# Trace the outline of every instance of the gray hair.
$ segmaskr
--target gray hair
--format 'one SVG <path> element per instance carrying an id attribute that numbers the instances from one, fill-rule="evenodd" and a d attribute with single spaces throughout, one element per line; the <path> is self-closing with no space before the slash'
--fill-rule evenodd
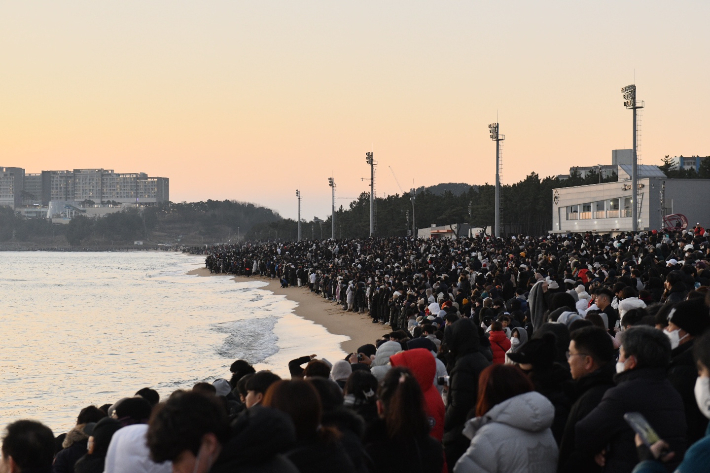
<path id="1" fill-rule="evenodd" d="M 660 330 L 647 326 L 633 326 L 622 332 L 621 339 L 621 346 L 623 347 L 626 357 L 635 356 L 638 368 L 666 368 L 670 362 L 671 358 L 671 346 L 668 337 Z"/>

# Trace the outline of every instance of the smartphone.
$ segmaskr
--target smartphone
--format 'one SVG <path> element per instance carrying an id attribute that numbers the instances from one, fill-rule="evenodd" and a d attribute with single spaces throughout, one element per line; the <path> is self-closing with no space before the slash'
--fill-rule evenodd
<path id="1" fill-rule="evenodd" d="M 641 438 L 645 445 L 650 448 L 655 443 L 661 440 L 659 436 L 646 420 L 640 412 L 631 412 L 623 415 L 624 419 L 630 426 Z"/>

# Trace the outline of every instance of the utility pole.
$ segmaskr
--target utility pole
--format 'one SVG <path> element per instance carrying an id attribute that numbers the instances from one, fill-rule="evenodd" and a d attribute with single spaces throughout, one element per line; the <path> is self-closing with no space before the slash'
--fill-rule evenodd
<path id="1" fill-rule="evenodd" d="M 415 207 L 416 189 L 413 187 L 411 190 L 412 212 L 412 234 L 413 238 L 417 238 L 417 231 L 415 215 Z"/>
<path id="2" fill-rule="evenodd" d="M 638 173 L 637 150 L 637 110 L 645 107 L 644 101 L 638 103 L 636 99 L 636 86 L 632 84 L 621 89 L 624 100 L 624 106 L 628 109 L 632 110 L 633 118 L 633 135 L 632 158 L 632 231 L 637 233 L 638 229 Z"/>
<path id="3" fill-rule="evenodd" d="M 331 178 L 328 178 L 329 184 L 332 190 L 332 214 L 331 218 L 332 228 L 332 239 L 335 240 L 335 195 L 334 197 L 335 189 L 336 185 L 333 177 L 329 177 Z"/>
<path id="4" fill-rule="evenodd" d="M 494 231 L 494 236 L 499 239 L 500 235 L 500 142 L 504 140 L 505 136 L 499 134 L 499 123 L 493 123 L 489 125 L 490 136 L 492 140 L 496 142 L 496 164 L 495 187 L 495 208 Z"/>
<path id="5" fill-rule="evenodd" d="M 301 240 L 301 197 L 300 190 L 296 189 L 296 194 L 298 201 L 298 222 L 297 241 L 300 242 Z"/>
<path id="6" fill-rule="evenodd" d="M 368 165 L 370 165 L 371 169 L 370 188 L 371 186 L 370 195 L 370 237 L 374 236 L 374 213 L 375 197 L 374 192 L 375 188 L 374 173 L 374 167 L 376 164 L 374 161 L 374 152 L 366 152 L 366 161 Z"/>

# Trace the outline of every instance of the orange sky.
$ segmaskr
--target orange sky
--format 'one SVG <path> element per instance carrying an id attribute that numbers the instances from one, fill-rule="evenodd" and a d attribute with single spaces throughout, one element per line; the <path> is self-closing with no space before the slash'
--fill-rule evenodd
<path id="1" fill-rule="evenodd" d="M 171 178 L 171 201 L 230 199 L 259 203 L 295 219 L 297 187 L 303 194 L 302 217 L 326 217 L 330 212 L 329 175 L 336 177 L 338 204 L 346 205 L 369 185 L 359 178 L 369 176 L 364 152 L 374 149 L 378 167 L 378 195 L 399 193 L 390 165 L 403 188 L 453 181 L 477 184 L 494 181 L 494 149 L 486 126 L 498 116 L 505 139 L 503 183 L 513 183 L 534 170 L 544 176 L 565 173 L 571 165 L 610 164 L 611 150 L 631 146 L 631 113 L 623 108 L 620 88 L 635 81 L 647 108 L 643 111 L 640 155 L 644 164 L 658 164 L 664 155 L 710 155 L 708 126 L 710 61 L 710 1 L 453 1 L 449 2 L 399 1 L 218 1 L 196 2 L 158 0 L 110 2 L 82 1 L 0 3 L 0 166 L 22 166 L 28 171 L 99 167 Z"/>

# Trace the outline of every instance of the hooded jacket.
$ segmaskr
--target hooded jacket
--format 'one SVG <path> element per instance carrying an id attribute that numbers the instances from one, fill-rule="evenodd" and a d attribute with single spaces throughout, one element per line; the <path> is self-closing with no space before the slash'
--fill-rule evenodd
<path id="1" fill-rule="evenodd" d="M 240 415 L 232 425 L 230 440 L 224 445 L 217 461 L 210 471 L 212 473 L 231 473 L 237 471 L 241 473 L 257 472 L 280 473 L 297 473 L 298 469 L 283 455 L 296 441 L 295 428 L 292 421 L 288 415 L 280 411 L 260 406 L 254 406 Z"/>
<path id="2" fill-rule="evenodd" d="M 454 466 L 454 473 L 485 472 L 527 473 L 531 471 L 554 472 L 557 464 L 558 448 L 550 429 L 554 416 L 554 407 L 545 397 L 536 392 L 528 392 L 508 399 L 490 409 L 485 415 L 471 419 L 466 423 L 464 434 L 471 439 L 470 446 Z"/>
<path id="3" fill-rule="evenodd" d="M 378 382 L 381 382 L 390 368 L 390 357 L 395 354 L 402 351 L 402 347 L 399 342 L 387 341 L 378 348 L 373 362 L 370 369 L 371 373 L 377 378 Z"/>
<path id="4" fill-rule="evenodd" d="M 467 438 L 463 436 L 462 432 L 468 413 L 476 406 L 478 389 L 478 381 L 480 374 L 490 363 L 479 349 L 480 345 L 478 330 L 470 319 L 461 319 L 446 327 L 445 332 L 445 342 L 449 348 L 451 357 L 448 369 L 450 379 L 449 392 L 447 399 L 443 441 L 446 452 L 447 464 L 452 465 L 464 453 L 469 443 Z"/>
<path id="5" fill-rule="evenodd" d="M 436 362 L 430 351 L 422 348 L 418 348 L 399 353 L 391 357 L 392 366 L 403 366 L 408 368 L 412 372 L 423 392 L 425 404 L 425 410 L 430 422 L 431 428 L 430 435 L 441 442 L 444 432 L 445 407 L 442 398 L 434 385 L 434 381 L 436 374 Z"/>
<path id="6" fill-rule="evenodd" d="M 78 424 L 71 430 L 67 434 L 62 444 L 64 449 L 59 452 L 54 459 L 53 470 L 54 473 L 74 473 L 75 469 L 75 464 L 80 458 L 86 454 L 87 450 L 88 437 L 83 431 L 86 424 Z"/>
<path id="7" fill-rule="evenodd" d="M 507 337 L 505 331 L 491 331 L 489 335 L 489 339 L 493 356 L 493 364 L 503 364 L 505 361 L 505 355 L 507 351 L 511 348 L 511 341 Z"/>
<path id="8" fill-rule="evenodd" d="M 171 462 L 155 463 L 150 459 L 148 447 L 146 443 L 147 424 L 137 424 L 124 427 L 117 431 L 112 438 L 105 461 L 104 473 L 171 473 L 172 467 Z"/>
<path id="9" fill-rule="evenodd" d="M 642 300 L 636 297 L 630 297 L 620 301 L 618 307 L 619 315 L 622 320 L 626 312 L 632 309 L 645 308 L 647 304 Z"/>

